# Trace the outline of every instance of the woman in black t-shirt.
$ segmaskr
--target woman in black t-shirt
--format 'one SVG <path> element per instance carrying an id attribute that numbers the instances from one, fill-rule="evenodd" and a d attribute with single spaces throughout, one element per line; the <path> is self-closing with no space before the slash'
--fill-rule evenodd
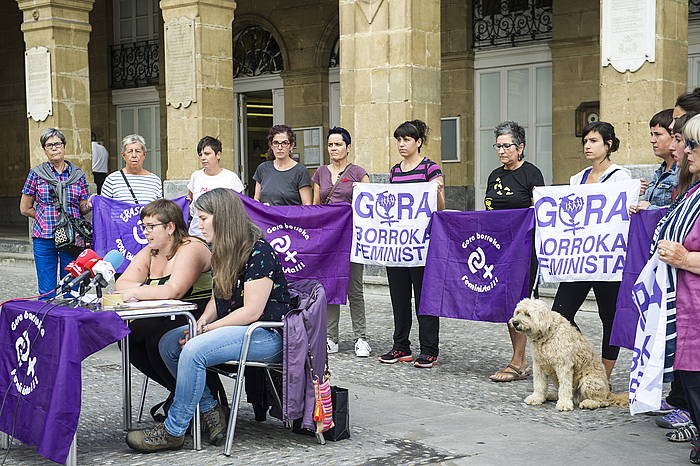
<path id="1" fill-rule="evenodd" d="M 494 131 L 496 142 L 493 146 L 503 166 L 497 168 L 490 174 L 484 202 L 487 210 L 495 210 L 528 208 L 532 205 L 533 187 L 545 185 L 541 171 L 534 165 L 524 160 L 525 136 L 525 131 L 518 123 L 511 121 L 505 121 L 497 126 Z M 490 379 L 495 382 L 506 382 L 525 379 L 532 373 L 525 356 L 526 336 L 517 332 L 508 324 L 513 351 L 511 362 L 504 368 L 491 375 Z M 533 239 L 533 247 L 531 255 L 529 289 L 538 295 L 535 285 L 537 274 L 537 264 Z"/>
<path id="2" fill-rule="evenodd" d="M 290 309 L 290 298 L 285 277 L 276 254 L 259 229 L 246 214 L 242 202 L 232 190 L 218 188 L 201 195 L 195 203 L 200 222 L 200 229 L 208 242 L 212 243 L 213 294 L 204 312 L 197 322 L 198 336 L 189 338 L 186 326 L 171 330 L 162 337 L 159 347 L 163 361 L 176 378 L 175 397 L 165 422 L 148 429 L 129 432 L 126 443 L 135 450 L 143 452 L 182 448 L 185 434 L 198 403 L 209 432 L 209 444 L 220 445 L 225 438 L 226 422 L 224 412 L 204 383 L 206 368 L 239 358 L 245 334 L 251 324 L 259 320 L 280 321 Z M 252 333 L 248 361 L 280 362 L 282 358 L 282 334 L 272 329 L 258 328 Z"/>

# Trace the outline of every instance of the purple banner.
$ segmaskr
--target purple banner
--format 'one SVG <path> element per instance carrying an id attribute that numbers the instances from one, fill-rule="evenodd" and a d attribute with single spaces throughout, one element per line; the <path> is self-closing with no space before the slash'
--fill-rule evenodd
<path id="1" fill-rule="evenodd" d="M 116 250 L 123 254 L 125 259 L 122 265 L 116 270 L 119 274 L 124 272 L 133 258 L 148 242 L 139 227 L 141 210 L 145 204 L 134 204 L 115 200 L 95 195 L 92 200 L 93 210 L 93 226 L 94 250 L 98 255 L 103 256 L 110 250 Z M 177 203 L 182 210 L 185 221 L 187 223 L 189 212 L 189 201 L 183 196 L 172 200 Z"/>
<path id="2" fill-rule="evenodd" d="M 77 427 L 81 408 L 81 361 L 89 355 L 122 338 L 130 332 L 126 324 L 115 312 L 93 312 L 79 308 L 67 308 L 36 301 L 17 301 L 4 304 L 0 313 L 0 386 L 6 395 L 0 414 L 0 430 L 26 444 L 38 446 L 37 453 L 57 463 L 64 464 Z M 120 397 L 116 392 L 105 396 Z"/>
<path id="3" fill-rule="evenodd" d="M 324 287 L 329 304 L 345 304 L 348 286 L 352 227 L 352 210 L 350 204 L 339 204 L 308 206 L 267 206 L 240 194 L 249 216 L 262 230 L 266 239 L 277 252 L 286 277 L 295 280 L 307 278 L 319 280 Z"/>
<path id="4" fill-rule="evenodd" d="M 490 322 L 508 322 L 518 301 L 528 296 L 529 271 L 534 223 L 534 209 L 509 210 L 462 212 L 434 212 L 428 229 L 430 240 L 421 296 L 420 314 Z"/>
<path id="5" fill-rule="evenodd" d="M 611 334 L 610 344 L 627 348 L 633 351 L 634 347 L 639 313 L 634 303 L 632 290 L 640 273 L 648 261 L 651 242 L 655 228 L 668 209 L 660 209 L 658 210 L 644 210 L 631 216 L 626 259 L 617 300 L 615 317 Z"/>

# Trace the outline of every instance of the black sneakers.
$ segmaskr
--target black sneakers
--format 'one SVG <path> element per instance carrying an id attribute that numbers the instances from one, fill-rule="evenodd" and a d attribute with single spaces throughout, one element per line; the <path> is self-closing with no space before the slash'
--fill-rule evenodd
<path id="1" fill-rule="evenodd" d="M 413 360 L 411 353 L 392 349 L 392 350 L 385 354 L 380 356 L 378 359 L 380 362 L 388 364 L 393 364 L 397 362 L 409 362 Z"/>
<path id="2" fill-rule="evenodd" d="M 436 364 L 437 360 L 437 356 L 433 356 L 425 354 L 421 354 L 414 362 L 414 367 L 425 368 L 431 368 Z"/>

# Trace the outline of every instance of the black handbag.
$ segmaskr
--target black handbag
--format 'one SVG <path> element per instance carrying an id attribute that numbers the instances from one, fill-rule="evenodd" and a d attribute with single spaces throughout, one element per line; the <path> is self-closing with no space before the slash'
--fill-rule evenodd
<path id="1" fill-rule="evenodd" d="M 66 212 L 58 199 L 55 191 L 52 187 L 52 191 L 54 202 L 59 214 L 59 220 L 54 231 L 54 242 L 55 246 L 58 251 L 66 252 L 74 256 L 79 255 L 83 250 L 91 247 L 92 243 L 93 229 L 91 223 L 82 218 L 74 218 Z"/>
<path id="2" fill-rule="evenodd" d="M 323 433 L 325 440 L 338 441 L 351 438 L 350 427 L 349 400 L 349 393 L 347 389 L 336 386 L 331 386 L 331 396 L 333 408 L 333 417 L 334 427 Z"/>

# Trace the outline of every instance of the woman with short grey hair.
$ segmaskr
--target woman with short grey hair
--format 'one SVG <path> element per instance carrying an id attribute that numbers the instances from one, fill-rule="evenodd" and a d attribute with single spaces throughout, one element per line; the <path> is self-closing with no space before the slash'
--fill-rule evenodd
<path id="1" fill-rule="evenodd" d="M 40 143 L 48 160 L 31 169 L 21 192 L 20 209 L 21 214 L 35 219 L 32 232 L 33 249 L 40 299 L 47 299 L 54 296 L 57 282 L 58 264 L 63 270 L 75 256 L 68 250 L 57 250 L 54 235 L 58 225 L 69 217 L 77 219 L 90 210 L 87 203 L 88 189 L 85 174 L 80 168 L 65 160 L 66 138 L 60 131 L 54 128 L 47 128 L 40 137 Z"/>
<path id="2" fill-rule="evenodd" d="M 108 175 L 103 185 L 101 195 L 108 198 L 136 204 L 146 204 L 152 201 L 163 197 L 162 182 L 158 176 L 144 169 L 143 166 L 147 153 L 145 138 L 137 134 L 132 134 L 124 137 L 121 142 L 122 151 L 121 155 L 125 163 L 125 167 Z"/>
<path id="3" fill-rule="evenodd" d="M 514 121 L 505 121 L 496 126 L 494 133 L 496 140 L 493 147 L 502 165 L 496 169 L 489 175 L 484 203 L 487 210 L 495 210 L 529 208 L 532 204 L 533 190 L 535 186 L 544 186 L 544 179 L 542 173 L 536 166 L 524 160 L 525 154 L 526 134 L 524 128 Z M 509 364 L 504 368 L 495 372 L 490 378 L 493 382 L 507 382 L 525 379 L 532 373 L 525 356 L 526 336 L 517 332 L 508 324 L 509 333 L 513 349 L 513 355 Z M 530 266 L 529 291 L 537 297 L 536 279 L 538 270 L 533 238 Z"/>

